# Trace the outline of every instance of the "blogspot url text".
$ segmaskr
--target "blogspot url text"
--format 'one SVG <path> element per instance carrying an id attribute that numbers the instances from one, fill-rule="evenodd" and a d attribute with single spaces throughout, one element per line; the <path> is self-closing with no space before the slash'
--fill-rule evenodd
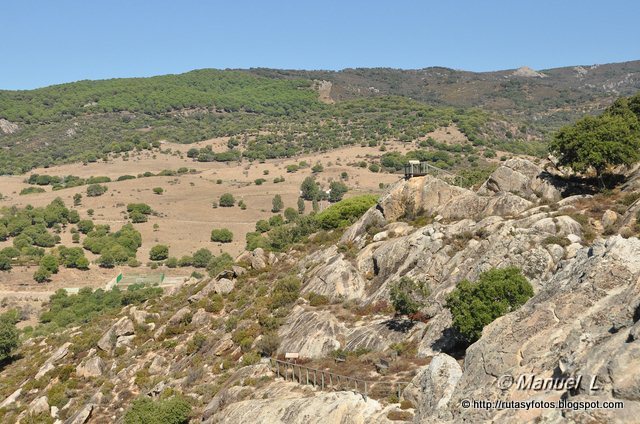
<path id="1" fill-rule="evenodd" d="M 461 406 L 465 409 L 477 409 L 492 410 L 515 409 L 521 410 L 542 409 L 558 409 L 581 410 L 606 409 L 623 409 L 625 404 L 621 401 L 603 401 L 599 400 L 587 401 L 580 401 L 562 400 L 552 401 L 530 400 L 523 401 L 505 400 L 477 400 L 465 399 L 461 401 Z"/>

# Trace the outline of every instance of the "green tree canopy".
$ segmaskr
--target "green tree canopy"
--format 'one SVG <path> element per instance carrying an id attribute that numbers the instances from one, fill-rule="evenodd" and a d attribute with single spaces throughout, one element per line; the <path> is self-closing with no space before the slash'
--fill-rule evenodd
<path id="1" fill-rule="evenodd" d="M 279 212 L 283 209 L 284 205 L 282 198 L 279 194 L 276 194 L 272 200 L 272 209 L 271 211 L 275 213 Z"/>
<path id="2" fill-rule="evenodd" d="M 569 126 L 563 127 L 555 136 L 550 145 L 550 151 L 558 157 L 560 165 L 569 167 L 577 172 L 583 173 L 592 169 L 599 176 L 611 166 L 622 165 L 630 165 L 640 160 L 640 122 L 636 104 L 640 94 L 631 99 L 621 97 L 606 111 L 600 116 L 588 116 Z"/>
<path id="3" fill-rule="evenodd" d="M 169 246 L 159 244 L 152 247 L 149 254 L 150 259 L 156 261 L 167 259 L 169 254 Z"/>
<path id="4" fill-rule="evenodd" d="M 224 243 L 228 243 L 232 241 L 233 239 L 233 233 L 229 230 L 225 228 L 221 228 L 223 229 L 213 229 L 211 233 L 211 241 Z"/>
<path id="5" fill-rule="evenodd" d="M 321 196 L 321 192 L 320 188 L 317 183 L 313 177 L 309 176 L 304 179 L 301 185 L 300 189 L 301 193 L 301 197 L 306 200 L 312 200 L 317 199 Z"/>
<path id="6" fill-rule="evenodd" d="M 392 285 L 390 289 L 390 300 L 397 314 L 408 315 L 414 314 L 420 310 L 424 305 L 425 298 L 429 296 L 430 292 L 428 286 L 423 282 L 416 281 L 404 275 L 400 280 Z"/>
<path id="7" fill-rule="evenodd" d="M 233 207 L 235 203 L 235 199 L 233 195 L 229 193 L 225 193 L 220 197 L 219 201 L 219 205 L 222 207 Z"/>
<path id="8" fill-rule="evenodd" d="M 451 311 L 453 318 L 453 326 L 471 343 L 479 339 L 482 334 L 482 329 L 497 318 L 518 308 L 533 296 L 533 288 L 518 268 L 510 267 L 501 269 L 493 269 L 480 274 L 477 282 L 473 283 L 467 280 L 462 280 L 448 296 L 446 305 Z"/>
<path id="9" fill-rule="evenodd" d="M 14 314 L 8 313 L 0 315 L 0 361 L 1 361 L 10 356 L 12 351 L 18 347 L 19 338 L 19 334 L 15 324 Z"/>

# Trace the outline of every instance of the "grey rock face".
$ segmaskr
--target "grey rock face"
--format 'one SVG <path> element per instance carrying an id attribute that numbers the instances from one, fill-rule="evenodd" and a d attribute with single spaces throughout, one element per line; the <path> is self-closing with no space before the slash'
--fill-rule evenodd
<path id="1" fill-rule="evenodd" d="M 226 278 L 222 278 L 214 282 L 214 291 L 217 293 L 222 295 L 227 294 L 232 291 L 234 286 L 234 282 Z"/>
<path id="2" fill-rule="evenodd" d="M 326 250 L 312 259 L 319 262 L 314 268 L 310 270 L 308 278 L 306 276 L 303 282 L 303 293 L 313 292 L 327 296 L 330 300 L 351 299 L 358 299 L 364 297 L 367 283 L 352 263 L 345 258 L 344 254 L 338 253 L 335 248 Z"/>
<path id="3" fill-rule="evenodd" d="M 169 319 L 169 324 L 176 325 L 188 318 L 188 317 L 191 313 L 191 311 L 188 307 L 184 307 L 180 309 Z"/>
<path id="4" fill-rule="evenodd" d="M 433 418 L 444 419 L 450 419 L 452 416 L 449 410 L 449 403 L 456 387 L 462 375 L 462 369 L 456 360 L 448 355 L 442 353 L 433 357 L 431 363 L 427 366 L 422 368 L 403 392 L 404 398 L 410 401 L 417 407 L 415 419 L 416 422 L 426 422 Z"/>
<path id="5" fill-rule="evenodd" d="M 615 410 L 588 410 L 562 412 L 562 422 L 634 422 L 640 409 L 640 372 L 637 366 L 640 350 L 635 337 L 640 301 L 640 240 L 634 238 L 626 239 L 616 236 L 605 240 L 596 241 L 592 247 L 581 249 L 570 262 L 544 284 L 539 293 L 517 311 L 499 318 L 484 329 L 481 339 L 467 349 L 464 371 L 450 403 L 450 410 L 453 414 L 453 422 L 466 421 L 520 422 L 553 417 L 552 412 L 543 410 L 527 411 L 505 410 L 501 412 L 464 409 L 459 406 L 461 399 L 510 399 L 533 398 L 545 400 L 557 399 L 563 392 L 508 389 L 503 391 L 497 387 L 497 377 L 507 374 L 515 376 L 533 374 L 543 378 L 550 377 L 585 375 L 588 380 L 595 376 L 602 390 L 590 390 L 587 383 L 574 392 L 564 392 L 569 400 L 623 400 L 626 408 Z"/>
<path id="6" fill-rule="evenodd" d="M 254 399 L 230 404 L 220 412 L 213 416 L 211 422 L 216 423 L 239 423 L 274 424 L 278 423 L 295 424 L 302 424 L 351 423 L 355 424 L 376 423 L 392 423 L 381 414 L 382 406 L 376 401 L 370 398 L 365 401 L 361 395 L 350 392 L 336 392 L 334 393 L 320 393 L 311 397 L 298 398 Z"/>
<path id="7" fill-rule="evenodd" d="M 55 368 L 55 364 L 67 356 L 71 342 L 66 342 L 55 351 L 45 362 L 41 367 L 35 377 L 37 380 L 43 376 L 48 372 Z"/>
<path id="8" fill-rule="evenodd" d="M 18 125 L 9 121 L 5 119 L 0 119 L 0 132 L 6 134 L 10 134 L 14 133 L 19 130 L 19 126 Z"/>
<path id="9" fill-rule="evenodd" d="M 303 357 L 318 357 L 325 356 L 334 350 L 340 348 L 343 344 L 338 340 L 343 337 L 347 330 L 345 326 L 340 322 L 328 311 L 306 311 L 302 306 L 296 306 L 289 316 L 286 323 L 278 330 L 282 340 L 278 353 L 297 352 Z"/>

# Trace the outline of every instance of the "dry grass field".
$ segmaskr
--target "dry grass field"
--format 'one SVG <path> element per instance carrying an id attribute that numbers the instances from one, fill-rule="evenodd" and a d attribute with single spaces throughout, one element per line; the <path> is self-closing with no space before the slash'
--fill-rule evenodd
<path id="1" fill-rule="evenodd" d="M 148 222 L 134 225 L 142 234 L 143 242 L 136 258 L 144 264 L 141 268 L 132 269 L 125 266 L 114 269 L 103 269 L 93 264 L 88 272 L 62 268 L 49 283 L 37 284 L 31 278 L 37 267 L 15 267 L 9 272 L 0 272 L 0 292 L 28 291 L 51 292 L 64 287 L 101 287 L 120 271 L 132 273 L 163 272 L 173 275 L 189 275 L 192 270 L 187 268 L 171 270 L 164 267 L 151 271 L 144 266 L 149 259 L 149 249 L 157 243 L 170 245 L 170 256 L 187 255 L 202 247 L 210 249 L 216 255 L 226 251 L 234 257 L 244 249 L 246 232 L 254 231 L 256 221 L 272 216 L 271 208 L 273 196 L 280 193 L 286 207 L 296 207 L 301 182 L 312 173 L 311 166 L 320 161 L 325 170 L 316 177 L 326 189 L 330 181 L 339 180 L 342 172 L 348 173 L 349 196 L 362 193 L 380 193 L 379 184 L 394 183 L 401 175 L 373 172 L 355 165 L 361 161 L 372 162 L 383 153 L 376 148 L 358 146 L 343 148 L 322 154 L 267 161 L 262 163 L 244 161 L 240 163 L 196 162 L 185 155 L 189 148 L 211 145 L 214 151 L 226 151 L 226 137 L 188 145 L 163 143 L 162 152 L 171 149 L 172 154 L 144 152 L 132 155 L 128 158 L 115 157 L 106 162 L 57 166 L 45 169 L 34 169 L 32 173 L 56 176 L 75 175 L 81 177 L 106 176 L 115 181 L 106 184 L 108 191 L 100 197 L 87 197 L 85 186 L 52 191 L 50 186 L 45 186 L 46 192 L 19 196 L 21 189 L 30 186 L 23 181 L 28 175 L 0 177 L 0 192 L 4 197 L 0 202 L 0 207 L 13 206 L 44 206 L 59 196 L 71 208 L 75 193 L 83 194 L 82 204 L 76 208 L 83 219 L 88 217 L 87 210 L 94 209 L 93 221 L 98 224 L 109 224 L 114 231 L 127 222 L 126 205 L 132 202 L 143 202 L 149 204 L 157 214 L 151 216 Z M 176 170 L 182 166 L 195 171 L 174 176 L 141 178 L 115 182 L 119 176 L 141 174 L 147 171 L 157 173 L 165 169 Z M 229 228 L 234 234 L 234 242 L 225 244 L 210 242 L 210 233 L 213 228 Z M 237 201 L 242 200 L 248 205 L 244 211 L 238 206 L 213 208 L 212 204 L 224 193 L 232 193 Z M 407 151 L 416 147 L 411 143 L 388 142 L 387 151 Z M 306 161 L 310 166 L 288 174 L 286 166 Z M 62 244 L 72 247 L 71 234 L 68 227 L 61 234 Z M 153 187 L 163 187 L 163 195 L 153 194 Z M 273 179 L 281 176 L 285 178 L 284 182 L 274 184 Z M 253 182 L 260 177 L 266 180 L 261 186 Z M 11 245 L 10 240 L 0 243 L 0 248 Z M 306 212 L 312 209 L 311 201 L 306 203 Z M 86 250 L 87 257 L 91 260 L 97 258 Z"/>

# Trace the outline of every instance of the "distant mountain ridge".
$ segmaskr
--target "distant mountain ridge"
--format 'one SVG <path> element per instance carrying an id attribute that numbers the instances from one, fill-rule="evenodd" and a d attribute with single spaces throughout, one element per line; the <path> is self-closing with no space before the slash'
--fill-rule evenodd
<path id="1" fill-rule="evenodd" d="M 359 68 L 336 71 L 312 71 L 278 70 L 259 68 L 248 70 L 256 75 L 285 78 L 306 78 L 332 81 L 331 97 L 336 101 L 357 97 L 380 95 L 400 95 L 431 104 L 464 107 L 484 107 L 498 112 L 517 115 L 532 112 L 543 116 L 561 112 L 553 110 L 569 108 L 584 111 L 600 110 L 617 97 L 635 94 L 640 88 L 640 60 L 627 62 L 596 65 L 581 65 L 539 70 L 530 70 L 534 74 L 522 72 L 527 67 L 489 72 L 475 72 L 439 67 L 434 67 L 412 70 L 405 70 L 386 68 Z"/>
<path id="2" fill-rule="evenodd" d="M 63 163 L 92 161 L 109 154 L 125 152 L 164 140 L 182 143 L 191 143 L 217 137 L 240 137 L 253 152 L 251 158 L 287 157 L 303 151 L 320 151 L 348 144 L 377 145 L 389 140 L 414 141 L 438 127 L 455 123 L 473 144 L 516 153 L 539 154 L 552 132 L 584 115 L 600 113 L 617 98 L 640 92 L 640 61 L 538 70 L 526 68 L 480 73 L 437 67 L 414 70 L 383 68 L 362 68 L 327 71 L 284 70 L 260 68 L 237 70 L 202 69 L 174 75 L 73 82 L 31 90 L 0 90 L 0 174 L 26 172 L 35 167 Z"/>

